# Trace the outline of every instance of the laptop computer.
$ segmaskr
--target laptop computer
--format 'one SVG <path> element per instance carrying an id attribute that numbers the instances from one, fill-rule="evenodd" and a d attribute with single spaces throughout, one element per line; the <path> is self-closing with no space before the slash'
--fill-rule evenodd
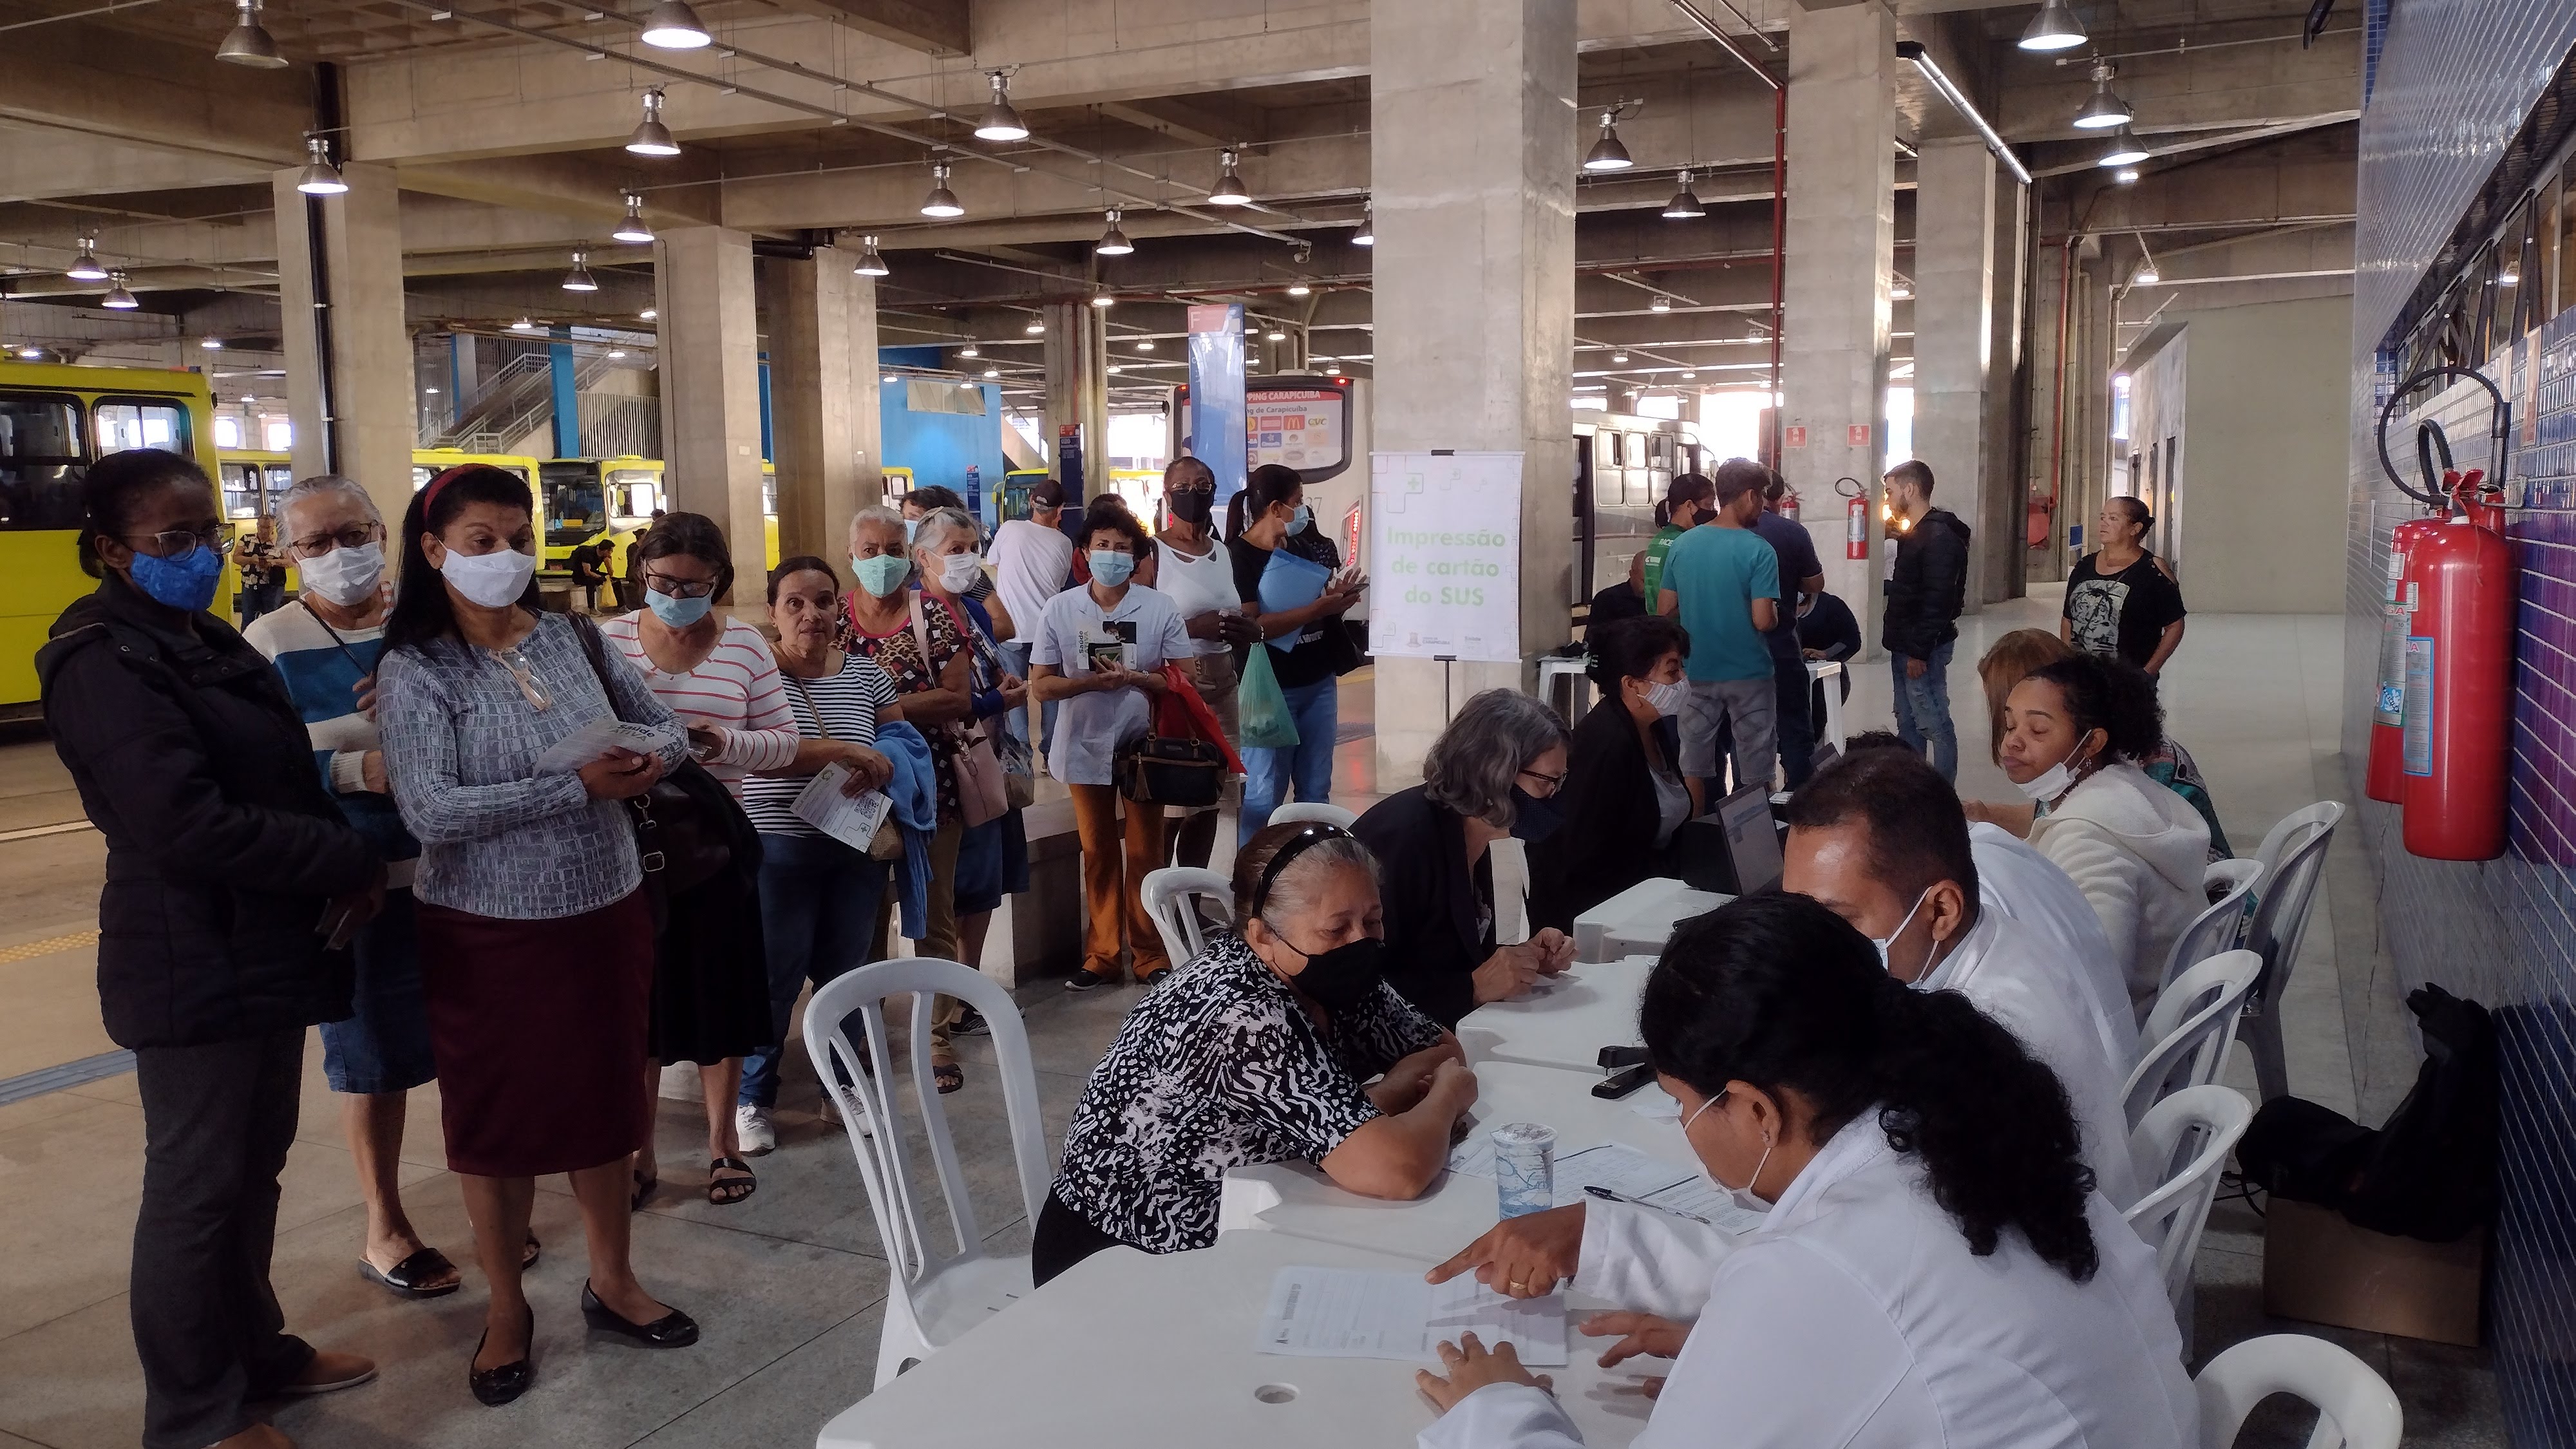
<path id="1" fill-rule="evenodd" d="M 1779 831 L 1771 812 L 1768 790 L 1750 786 L 1723 799 L 1712 813 L 1683 823 L 1672 842 L 1682 878 L 1692 888 L 1736 896 L 1768 890 L 1779 884 L 1784 869 Z"/>

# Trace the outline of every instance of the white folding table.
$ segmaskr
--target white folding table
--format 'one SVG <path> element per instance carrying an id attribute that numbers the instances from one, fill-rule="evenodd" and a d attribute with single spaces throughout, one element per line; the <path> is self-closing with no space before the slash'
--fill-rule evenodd
<path id="1" fill-rule="evenodd" d="M 1679 879 L 1650 877 L 1577 916 L 1573 934 L 1577 960 L 1587 962 L 1609 961 L 1633 955 L 1658 956 L 1679 921 L 1704 913 L 1733 899 L 1723 894 L 1692 889 Z"/>
<path id="2" fill-rule="evenodd" d="M 1577 963 L 1556 977 L 1544 979 L 1523 997 L 1480 1006 L 1459 1021 L 1457 1033 L 1470 1065 L 1481 1068 L 1486 1062 L 1515 1062 L 1597 1073 L 1600 1047 L 1639 1044 L 1638 1006 L 1655 958 L 1641 955 L 1618 960 Z"/>
<path id="3" fill-rule="evenodd" d="M 1287 1357 L 1257 1352 L 1254 1342 L 1273 1278 L 1282 1266 L 1312 1266 L 1422 1272 L 1434 1261 L 1278 1234 L 1233 1232 L 1207 1250 L 1157 1257 L 1118 1247 L 1096 1254 L 833 1418 L 817 1436 L 818 1449 L 1188 1449 L 1215 1444 L 1231 1449 L 1406 1449 L 1437 1414 L 1413 1383 L 1417 1365 L 1388 1360 Z M 1591 1449 L 1622 1449 L 1640 1432 L 1652 1406 L 1638 1386 L 1645 1377 L 1669 1371 L 1662 1360 L 1640 1360 L 1606 1371 L 1596 1365 L 1600 1342 L 1571 1331 L 1569 1366 L 1545 1370 Z M 1568 1314 L 1573 1323 L 1603 1304 L 1590 1304 Z"/>

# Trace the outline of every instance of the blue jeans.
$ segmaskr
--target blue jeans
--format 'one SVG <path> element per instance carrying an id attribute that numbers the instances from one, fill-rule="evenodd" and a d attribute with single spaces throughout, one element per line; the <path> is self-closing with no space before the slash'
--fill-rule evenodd
<path id="1" fill-rule="evenodd" d="M 1012 673 L 1025 680 L 1029 677 L 1031 646 L 1005 642 L 996 644 L 997 652 Z M 1059 701 L 1046 701 L 1041 708 L 1040 737 L 1033 745 L 1034 752 L 1042 759 L 1053 737 Z M 1005 727 L 1012 737 L 1024 744 L 1030 744 L 1028 707 L 1005 712 Z"/>
<path id="2" fill-rule="evenodd" d="M 873 947 L 878 907 L 888 880 L 889 866 L 828 837 L 763 834 L 759 893 L 775 1044 L 745 1056 L 738 1102 L 744 1106 L 774 1107 L 785 1036 L 796 998 L 807 980 L 820 986 L 865 963 Z"/>
<path id="3" fill-rule="evenodd" d="M 1947 671 L 1955 650 L 1955 638 L 1936 647 L 1921 678 L 1908 678 L 1909 657 L 1891 650 L 1896 735 L 1910 748 L 1920 753 L 1929 741 L 1933 764 L 1945 780 L 1955 783 L 1958 770 L 1958 747 L 1947 694 Z"/>
<path id="4" fill-rule="evenodd" d="M 1299 744 L 1292 749 L 1241 749 L 1247 772 L 1239 825 L 1239 845 L 1248 841 L 1267 824 L 1273 811 L 1287 800 L 1292 781 L 1296 801 L 1320 803 L 1329 799 L 1338 724 L 1337 679 L 1329 676 L 1315 683 L 1282 690 L 1299 735 Z"/>

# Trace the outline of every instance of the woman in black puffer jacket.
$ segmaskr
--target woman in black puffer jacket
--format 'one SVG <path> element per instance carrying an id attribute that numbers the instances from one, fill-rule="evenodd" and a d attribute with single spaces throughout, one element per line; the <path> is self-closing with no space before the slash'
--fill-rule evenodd
<path id="1" fill-rule="evenodd" d="M 350 960 L 324 933 L 351 931 L 381 904 L 385 868 L 324 791 L 304 724 L 273 668 L 228 625 L 209 613 L 231 536 L 206 475 L 183 456 L 139 449 L 100 459 L 84 481 L 81 564 L 101 585 L 62 613 L 37 657 L 47 727 L 108 850 L 98 955 L 102 1011 L 110 1037 L 134 1052 L 146 1131 L 144 1187 L 134 1246 L 131 1316 L 146 1381 L 145 1449 L 275 1449 L 288 1441 L 245 1411 L 251 1400 L 351 1386 L 374 1376 L 373 1364 L 353 1354 L 316 1350 L 289 1334 L 267 1278 L 282 1168 L 295 1133 L 306 1028 L 350 1014 Z"/>

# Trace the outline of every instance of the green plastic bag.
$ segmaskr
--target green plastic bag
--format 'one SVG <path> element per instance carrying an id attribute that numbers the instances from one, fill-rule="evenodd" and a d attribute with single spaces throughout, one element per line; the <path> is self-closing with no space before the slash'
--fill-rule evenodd
<path id="1" fill-rule="evenodd" d="M 1275 677 L 1267 646 L 1257 643 L 1250 650 L 1237 692 L 1241 745 L 1246 748 L 1289 749 L 1300 744 L 1299 732 L 1282 690 Z"/>

